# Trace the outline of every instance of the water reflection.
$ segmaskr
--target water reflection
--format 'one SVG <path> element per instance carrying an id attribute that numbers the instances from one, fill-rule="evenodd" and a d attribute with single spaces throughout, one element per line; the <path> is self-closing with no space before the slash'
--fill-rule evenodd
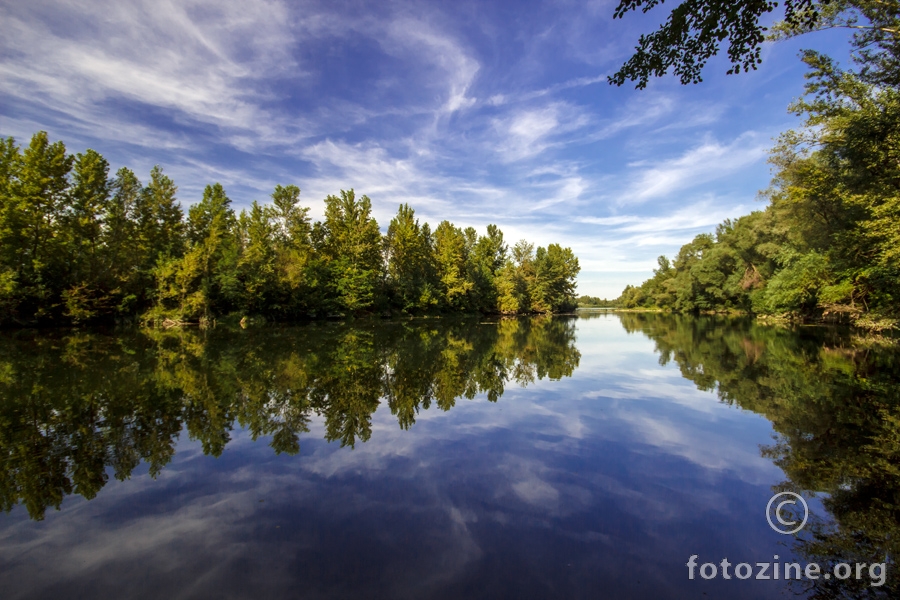
<path id="1" fill-rule="evenodd" d="M 675 361 L 682 375 L 702 390 L 715 391 L 722 402 L 766 416 L 777 433 L 775 443 L 762 448 L 762 452 L 783 470 L 787 478 L 772 489 L 817 492 L 831 519 L 819 519 L 797 537 L 795 551 L 830 570 L 837 563 L 888 563 L 888 581 L 883 587 L 870 587 L 870 579 L 822 579 L 796 586 L 813 598 L 900 597 L 900 584 L 895 565 L 900 545 L 900 353 L 897 349 L 850 338 L 847 333 L 825 328 L 789 329 L 757 325 L 754 321 L 624 312 L 618 316 L 627 331 L 641 333 L 654 341 L 661 366 Z"/>
<path id="2" fill-rule="evenodd" d="M 867 598 L 899 596 L 895 558 L 900 530 L 900 362 L 897 350 L 868 344 L 832 329 L 777 329 L 742 320 L 622 312 L 578 318 L 335 324 L 241 330 L 121 332 L 15 332 L 0 337 L 0 503 L 10 514 L 0 524 L 0 587 L 19 597 L 103 596 L 144 598 L 176 595 L 282 597 L 302 588 L 310 597 L 593 598 L 608 592 L 618 598 L 761 597 Z M 698 552 L 703 560 L 783 560 L 823 564 L 889 562 L 886 585 L 871 588 L 870 580 L 764 581 L 688 580 L 685 561 Z M 797 538 L 780 537 L 766 526 L 763 509 L 773 489 L 817 494 L 818 519 Z"/>
<path id="3" fill-rule="evenodd" d="M 220 456 L 236 426 L 247 430 L 254 440 L 266 435 L 276 453 L 298 454 L 301 439 L 314 415 L 324 419 L 326 439 L 351 448 L 372 436 L 372 413 L 385 401 L 402 429 L 410 429 L 420 411 L 434 406 L 448 412 L 460 398 L 470 399 L 481 393 L 496 403 L 510 382 L 525 386 L 537 380 L 570 377 L 579 364 L 572 319 L 544 318 L 485 322 L 432 320 L 390 324 L 334 325 L 231 331 L 226 329 L 134 332 L 125 334 L 20 332 L 0 337 L 0 505 L 5 511 L 22 502 L 33 519 L 42 520 L 48 507 L 59 508 L 66 495 L 77 494 L 91 500 L 107 482 L 109 473 L 124 481 L 143 460 L 154 478 L 172 459 L 181 429 L 201 443 L 204 454 Z"/>

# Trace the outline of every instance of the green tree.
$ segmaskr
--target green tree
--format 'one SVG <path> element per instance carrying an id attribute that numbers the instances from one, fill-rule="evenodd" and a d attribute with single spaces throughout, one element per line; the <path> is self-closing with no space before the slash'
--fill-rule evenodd
<path id="1" fill-rule="evenodd" d="M 621 86 L 626 80 L 635 81 L 638 89 L 645 88 L 651 76 L 663 76 L 671 69 L 683 84 L 702 82 L 701 72 L 707 61 L 718 54 L 721 43 L 728 41 L 729 74 L 752 70 L 761 62 L 760 47 L 765 38 L 766 27 L 760 24 L 761 17 L 774 11 L 779 3 L 768 0 L 745 0 L 737 2 L 726 0 L 686 0 L 674 8 L 665 23 L 656 31 L 648 35 L 641 35 L 633 56 L 613 75 L 609 77 L 609 82 Z M 785 21 L 793 27 L 810 27 L 819 20 L 817 9 L 821 3 L 817 0 L 784 0 Z M 644 14 L 661 4 L 663 0 L 621 0 L 614 12 L 614 18 L 623 18 L 627 13 L 640 9 Z"/>
<path id="2" fill-rule="evenodd" d="M 534 285 L 535 274 L 534 255 L 534 246 L 525 240 L 521 240 L 513 246 L 512 257 L 508 258 L 496 278 L 498 297 L 497 309 L 500 313 L 511 314 L 531 311 L 531 300 L 529 294 Z"/>
<path id="3" fill-rule="evenodd" d="M 24 317 L 52 317 L 59 300 L 60 282 L 65 281 L 67 273 L 60 229 L 68 204 L 68 178 L 74 159 L 66 153 L 65 145 L 60 141 L 51 144 L 46 133 L 42 131 L 33 136 L 29 146 L 23 153 L 18 177 L 12 183 L 12 189 L 7 201 L 4 220 L 5 246 L 10 247 L 16 267 L 16 279 L 23 295 Z"/>
<path id="4" fill-rule="evenodd" d="M 434 259 L 441 288 L 441 307 L 452 310 L 465 310 L 471 306 L 470 294 L 474 286 L 467 273 L 468 251 L 466 234 L 447 220 L 441 222 L 435 231 L 434 238 Z"/>
<path id="5" fill-rule="evenodd" d="M 470 246 L 469 259 L 469 278 L 473 283 L 473 298 L 476 308 L 483 312 L 492 312 L 497 310 L 498 297 L 497 278 L 506 261 L 507 246 L 504 244 L 502 231 L 494 224 L 488 224 L 487 229 L 487 235 L 477 237 L 477 241 Z"/>
<path id="6" fill-rule="evenodd" d="M 805 118 L 803 130 L 784 133 L 775 149 L 772 159 L 778 171 L 769 194 L 771 209 L 777 221 L 790 230 L 788 236 L 791 245 L 781 262 L 787 266 L 813 265 L 814 261 L 796 259 L 806 253 L 818 253 L 822 260 L 815 268 L 820 279 L 809 302 L 831 310 L 855 310 L 872 307 L 892 311 L 900 291 L 897 284 L 900 265 L 896 248 L 900 241 L 896 224 L 900 205 L 897 199 L 900 188 L 900 95 L 895 88 L 882 87 L 866 82 L 858 73 L 841 70 L 828 58 L 813 52 L 806 52 L 803 59 L 810 67 L 807 98 L 792 105 L 792 111 Z M 798 272 L 790 281 L 803 281 Z"/>
<path id="7" fill-rule="evenodd" d="M 118 302 L 115 309 L 118 314 L 128 316 L 145 307 L 139 304 L 139 298 L 145 297 L 149 278 L 137 276 L 142 265 L 142 260 L 140 244 L 135 245 L 135 240 L 140 241 L 137 231 L 136 212 L 141 202 L 142 184 L 130 169 L 122 167 L 117 172 L 110 185 L 111 195 L 104 217 L 104 227 L 101 233 L 102 238 L 103 268 L 111 296 Z"/>
<path id="8" fill-rule="evenodd" d="M 239 283 L 236 276 L 239 247 L 234 235 L 236 221 L 229 198 L 219 183 L 206 186 L 202 201 L 190 207 L 187 228 L 188 250 L 181 259 L 163 252 L 155 270 L 157 282 L 157 307 L 150 315 L 152 320 L 172 318 L 177 321 L 192 320 L 208 321 L 238 302 L 239 294 Z"/>
<path id="9" fill-rule="evenodd" d="M 405 204 L 399 207 L 397 215 L 392 219 L 385 237 L 386 271 L 389 286 L 399 307 L 405 311 L 427 310 L 437 303 L 435 284 L 435 268 L 433 263 L 432 244 L 430 230 L 427 226 L 420 226 L 413 209 Z"/>
<path id="10" fill-rule="evenodd" d="M 279 288 L 279 302 L 282 314 L 289 317 L 304 314 L 320 305 L 322 301 L 322 295 L 315 275 L 317 266 L 311 239 L 312 229 L 308 215 L 309 209 L 299 206 L 300 189 L 293 185 L 283 186 L 277 185 L 272 195 L 274 208 L 271 217 L 274 227 L 275 263 Z"/>
<path id="11" fill-rule="evenodd" d="M 19 301 L 19 257 L 15 243 L 19 233 L 15 228 L 18 220 L 16 211 L 17 203 L 14 196 L 15 186 L 20 174 L 22 159 L 21 153 L 13 137 L 0 140 L 0 325 L 16 318 Z"/>
<path id="12" fill-rule="evenodd" d="M 703 234 L 681 248 L 669 286 L 675 297 L 671 307 L 678 311 L 740 309 L 766 313 L 785 313 L 798 318 L 858 319 L 867 311 L 886 318 L 895 318 L 900 291 L 900 230 L 897 226 L 900 209 L 900 98 L 897 88 L 876 84 L 890 64 L 882 55 L 893 51 L 892 42 L 883 41 L 880 55 L 877 47 L 857 60 L 859 71 L 842 70 L 829 58 L 809 50 L 802 55 L 809 68 L 806 96 L 792 105 L 790 110 L 804 119 L 801 128 L 783 133 L 771 155 L 776 175 L 765 194 L 770 203 L 766 210 L 718 226 L 715 237 Z M 622 301 L 646 305 L 669 306 L 654 294 L 656 276 L 641 286 L 640 300 L 633 288 Z"/>
<path id="13" fill-rule="evenodd" d="M 239 219 L 238 226 L 242 240 L 242 250 L 237 263 L 238 277 L 241 283 L 240 307 L 246 314 L 257 314 L 271 312 L 278 313 L 282 308 L 278 303 L 281 299 L 279 294 L 276 267 L 275 227 L 273 223 L 273 210 L 269 207 L 263 207 L 253 201 L 250 212 L 242 211 Z"/>
<path id="14" fill-rule="evenodd" d="M 109 164 L 100 154 L 89 148 L 84 154 L 77 154 L 74 161 L 68 211 L 63 222 L 66 235 L 66 252 L 69 269 L 67 287 L 62 293 L 66 308 L 66 314 L 76 322 L 91 319 L 106 312 L 109 291 L 102 280 L 102 234 L 104 226 L 103 220 L 110 199 Z"/>
<path id="15" fill-rule="evenodd" d="M 535 254 L 535 277 L 533 286 L 529 293 L 532 304 L 532 310 L 539 312 L 555 312 L 563 310 L 571 310 L 575 308 L 575 291 L 577 274 L 580 270 L 579 262 L 570 248 L 563 248 L 557 244 L 550 244 L 546 249 L 539 247 Z"/>
<path id="16" fill-rule="evenodd" d="M 157 165 L 151 171 L 150 181 L 140 195 L 133 214 L 137 227 L 137 233 L 141 254 L 141 271 L 145 274 L 150 274 L 160 259 L 167 257 L 177 258 L 184 252 L 184 231 L 183 212 L 176 197 L 177 187 L 171 179 L 164 174 L 162 168 Z"/>
<path id="17" fill-rule="evenodd" d="M 352 189 L 348 191 L 341 190 L 340 196 L 329 195 L 325 200 L 326 206 L 325 213 L 323 251 L 328 271 L 332 298 L 338 309 L 353 312 L 363 311 L 372 308 L 376 301 L 382 276 L 381 235 L 376 221 L 371 215 L 371 200 L 364 194 L 358 201 Z"/>

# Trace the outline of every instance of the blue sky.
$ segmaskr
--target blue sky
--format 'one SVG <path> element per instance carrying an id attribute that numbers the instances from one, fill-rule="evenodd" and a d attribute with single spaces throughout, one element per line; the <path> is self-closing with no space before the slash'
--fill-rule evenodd
<path id="1" fill-rule="evenodd" d="M 443 219 L 483 230 L 488 223 L 498 223 L 510 244 L 523 237 L 540 245 L 557 242 L 572 247 L 582 264 L 578 292 L 615 298 L 626 284 L 645 280 L 660 254 L 673 255 L 681 245 L 722 221 L 763 207 L 756 194 L 770 182 L 767 152 L 779 132 L 798 124 L 786 106 L 802 93 L 804 67 L 796 56 L 800 48 L 812 47 L 841 58 L 848 49 L 844 32 L 821 33 L 765 47 L 759 72 L 725 77 L 726 63 L 711 61 L 701 85 L 681 86 L 673 77 L 655 81 L 644 91 L 609 86 L 605 80 L 629 55 L 640 33 L 652 31 L 666 16 L 667 7 L 613 22 L 614 2 L 385 1 L 381 2 L 226 0 L 169 1 L 69 0 L 65 2 L 0 0 L 0 134 L 25 143 L 35 131 L 45 130 L 75 153 L 93 147 L 117 167 L 130 166 L 144 182 L 155 163 L 176 181 L 184 207 L 198 201 L 205 184 L 221 181 L 237 209 L 267 198 L 275 184 L 297 184 L 313 217 L 321 216 L 324 196 L 350 187 L 369 196 L 383 231 L 401 202 L 434 227 Z"/>

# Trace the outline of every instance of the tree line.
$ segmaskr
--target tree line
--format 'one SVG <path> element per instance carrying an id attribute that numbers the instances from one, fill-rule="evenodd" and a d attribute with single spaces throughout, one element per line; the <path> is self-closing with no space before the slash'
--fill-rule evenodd
<path id="1" fill-rule="evenodd" d="M 578 307 L 589 308 L 611 308 L 618 307 L 617 299 L 609 299 L 586 295 L 582 295 L 577 298 L 576 302 Z"/>
<path id="2" fill-rule="evenodd" d="M 580 363 L 573 318 L 543 316 L 482 323 L 468 319 L 417 320 L 355 324 L 315 323 L 305 327 L 217 328 L 145 328 L 108 335 L 89 330 L 17 331 L 0 337 L 0 457 L 0 509 L 7 511 L 22 503 L 34 519 L 41 520 L 49 507 L 59 508 L 65 497 L 75 493 L 92 500 L 111 477 L 124 481 L 143 461 L 155 478 L 173 458 L 181 432 L 200 443 L 205 454 L 220 456 L 236 426 L 248 430 L 253 439 L 265 438 L 276 453 L 296 454 L 314 416 L 323 418 L 325 440 L 352 447 L 371 438 L 373 413 L 384 403 L 403 430 L 413 426 L 420 411 L 432 407 L 449 412 L 459 399 L 483 394 L 490 403 L 498 401 L 510 382 L 525 386 L 542 379 L 556 380 L 571 376 Z"/>
<path id="3" fill-rule="evenodd" d="M 793 104 L 789 110 L 803 118 L 803 127 L 782 134 L 771 154 L 774 176 L 771 186 L 763 194 L 769 203 L 765 209 L 718 225 L 714 234 L 700 234 L 681 248 L 673 261 L 661 256 L 652 277 L 639 286 L 627 286 L 618 301 L 625 308 L 656 307 L 680 312 L 734 310 L 763 314 L 785 314 L 805 318 L 841 315 L 855 321 L 878 317 L 885 323 L 896 322 L 900 293 L 900 45 L 896 31 L 900 18 L 894 11 L 877 22 L 882 29 L 869 30 L 855 41 L 854 68 L 844 70 L 825 55 L 806 50 L 801 57 L 808 66 L 806 96 Z"/>
<path id="4" fill-rule="evenodd" d="M 555 244 L 537 248 L 523 239 L 510 249 L 497 225 L 488 225 L 484 234 L 443 221 L 433 230 L 404 203 L 382 235 L 368 196 L 357 197 L 353 189 L 326 197 L 324 221 L 311 221 L 308 207 L 301 207 L 299 187 L 277 185 L 268 204 L 254 201 L 249 209 L 236 214 L 222 184 L 207 185 L 201 200 L 184 213 L 176 196 L 177 187 L 159 166 L 153 168 L 146 186 L 125 166 L 109 177 L 110 164 L 94 149 L 70 156 L 61 140 L 51 143 L 46 132 L 37 132 L 24 150 L 11 137 L 0 141 L 0 325 L 70 323 L 139 318 L 146 322 L 207 322 L 225 314 L 258 315 L 281 321 L 337 314 L 469 312 L 514 314 L 559 312 L 574 308 L 578 261 L 571 249 Z"/>

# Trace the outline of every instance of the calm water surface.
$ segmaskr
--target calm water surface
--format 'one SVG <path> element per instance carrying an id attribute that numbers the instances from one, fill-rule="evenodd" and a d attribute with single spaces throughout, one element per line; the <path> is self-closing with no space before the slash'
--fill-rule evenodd
<path id="1" fill-rule="evenodd" d="M 824 328 L 776 329 L 744 321 L 625 313 L 495 321 L 431 320 L 159 332 L 9 332 L 0 336 L 0 524 L 0 588 L 3 598 L 844 598 L 899 597 L 894 561 L 900 542 L 900 373 L 898 352 Z M 687 559 L 696 553 L 700 562 L 820 562 L 887 562 L 887 582 L 754 580 L 688 578 Z M 778 535 L 765 522 L 768 498 L 782 489 L 802 493 L 813 510 L 809 525 L 798 535 Z"/>

